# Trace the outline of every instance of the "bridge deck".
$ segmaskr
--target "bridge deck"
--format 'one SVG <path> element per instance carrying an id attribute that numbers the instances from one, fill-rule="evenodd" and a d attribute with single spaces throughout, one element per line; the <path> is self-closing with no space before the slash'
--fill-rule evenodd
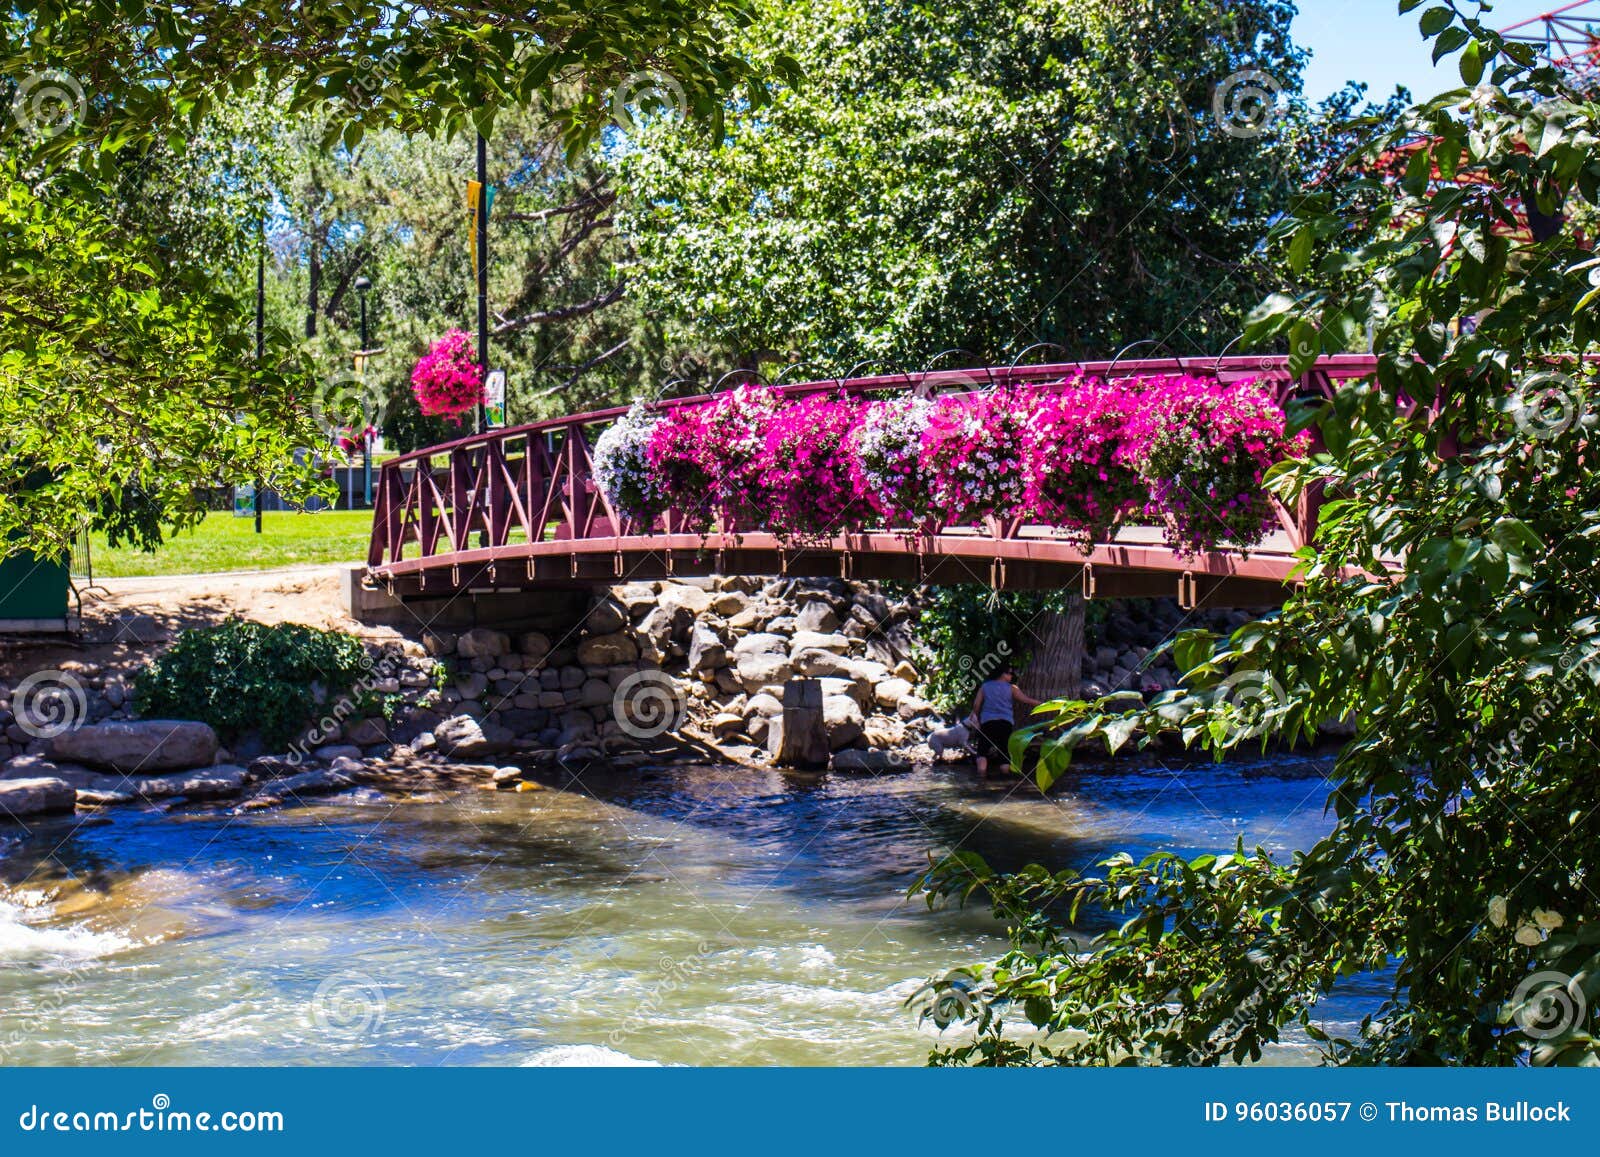
<path id="1" fill-rule="evenodd" d="M 1185 605 L 1250 606 L 1281 601 L 1297 561 L 1289 534 L 1276 531 L 1248 555 L 1213 551 L 1184 560 L 1162 542 L 1157 528 L 1133 527 L 1085 555 L 1045 528 L 1030 526 L 1003 540 L 959 529 L 921 538 L 885 532 L 842 535 L 826 542 L 789 545 L 766 533 L 703 536 L 692 534 L 571 538 L 452 551 L 371 568 L 371 577 L 401 597 L 437 597 L 465 591 L 523 590 L 723 574 L 890 579 L 942 585 L 972 581 L 1002 589 L 1056 589 L 1079 585 L 1091 598 L 1176 597 Z"/>

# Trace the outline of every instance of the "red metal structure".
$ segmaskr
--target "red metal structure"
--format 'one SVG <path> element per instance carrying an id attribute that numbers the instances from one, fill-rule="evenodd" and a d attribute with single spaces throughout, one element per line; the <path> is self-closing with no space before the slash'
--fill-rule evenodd
<path id="1" fill-rule="evenodd" d="M 1550 62 L 1571 74 L 1574 87 L 1585 90 L 1593 89 L 1600 78 L 1600 34 L 1594 23 L 1600 20 L 1600 0 L 1577 0 L 1547 12 L 1501 29 L 1500 34 L 1510 40 L 1534 44 Z"/>
<path id="2" fill-rule="evenodd" d="M 1086 553 L 1022 519 L 992 521 L 983 528 L 941 526 L 926 534 L 887 526 L 800 547 L 757 528 L 728 527 L 706 536 L 683 526 L 671 513 L 649 526 L 618 516 L 592 477 L 592 439 L 623 407 L 481 433 L 393 459 L 382 465 L 368 562 L 370 579 L 402 598 L 448 597 L 457 593 L 582 586 L 695 575 L 730 574 L 892 578 L 931 583 L 982 582 L 998 588 L 1059 588 L 1081 582 L 1086 595 L 1105 597 L 1177 596 L 1184 605 L 1258 605 L 1281 600 L 1295 562 L 1293 551 L 1309 542 L 1318 515 L 1314 499 L 1277 512 L 1281 529 L 1248 554 L 1221 550 L 1183 559 L 1163 543 L 1158 528 L 1133 527 Z M 1341 383 L 1370 376 L 1376 360 L 1363 354 L 1322 357 L 1306 375 L 1291 375 L 1284 356 L 1143 360 L 1019 366 L 815 381 L 781 387 L 790 396 L 837 390 L 880 396 L 898 391 L 948 392 L 1001 384 L 1050 383 L 1079 372 L 1110 378 L 1177 373 L 1276 383 L 1280 399 L 1309 395 L 1331 396 Z M 668 408 L 706 400 L 700 397 L 662 402 Z"/>

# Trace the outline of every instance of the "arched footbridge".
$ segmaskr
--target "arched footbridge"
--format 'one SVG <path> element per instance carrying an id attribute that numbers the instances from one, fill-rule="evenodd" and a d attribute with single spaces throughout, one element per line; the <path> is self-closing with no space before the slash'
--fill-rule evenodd
<path id="1" fill-rule="evenodd" d="M 1177 597 L 1184 606 L 1261 605 L 1281 601 L 1299 548 L 1309 542 L 1317 520 L 1318 497 L 1309 494 L 1292 509 L 1273 502 L 1279 526 L 1247 554 L 1223 549 L 1185 558 L 1166 546 L 1158 526 L 1126 526 L 1111 540 L 1082 551 L 1045 527 L 996 518 L 981 527 L 936 525 L 922 533 L 886 525 L 798 546 L 756 527 L 701 534 L 670 512 L 647 526 L 616 513 L 593 477 L 592 447 L 599 432 L 627 410 L 621 407 L 485 432 L 391 459 L 380 468 L 368 562 L 370 580 L 401 599 L 436 598 L 458 594 L 582 587 L 676 577 L 734 575 L 895 579 L 936 584 L 978 582 L 1001 589 L 1064 588 L 1079 584 L 1091 598 Z M 1297 396 L 1331 396 L 1344 382 L 1370 377 L 1376 362 L 1367 355 L 1338 355 L 1320 359 L 1305 374 L 1292 374 L 1283 356 L 1064 363 L 821 380 L 779 387 L 789 396 L 840 390 L 882 398 L 898 391 L 949 392 L 954 388 L 1054 383 L 1079 373 L 1107 378 L 1185 374 L 1229 381 L 1250 378 L 1276 387 L 1281 402 Z M 660 402 L 662 408 L 705 402 L 702 396 Z"/>

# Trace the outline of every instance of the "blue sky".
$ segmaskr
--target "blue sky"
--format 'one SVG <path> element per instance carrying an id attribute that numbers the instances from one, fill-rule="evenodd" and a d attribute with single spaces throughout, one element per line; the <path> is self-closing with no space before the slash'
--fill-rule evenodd
<path id="1" fill-rule="evenodd" d="M 1314 52 L 1305 77 L 1305 95 L 1314 102 L 1339 88 L 1348 79 L 1369 83 L 1369 97 L 1381 97 L 1398 84 L 1408 85 L 1417 99 L 1460 84 L 1453 58 L 1447 58 L 1436 71 L 1431 62 L 1429 48 L 1418 33 L 1417 20 L 1428 4 L 1404 16 L 1397 15 L 1398 0 L 1299 0 L 1299 14 L 1293 26 L 1295 41 Z M 1494 27 L 1503 27 L 1562 6 L 1567 0 L 1498 0 L 1489 19 Z M 1600 25 L 1600 4 L 1596 4 L 1593 19 Z"/>

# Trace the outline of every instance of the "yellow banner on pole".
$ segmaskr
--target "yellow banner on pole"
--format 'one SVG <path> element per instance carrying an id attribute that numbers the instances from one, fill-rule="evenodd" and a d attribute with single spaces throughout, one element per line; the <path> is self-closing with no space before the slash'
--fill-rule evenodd
<path id="1" fill-rule="evenodd" d="M 482 199 L 482 185 L 477 180 L 468 180 L 467 185 L 467 202 L 469 222 L 469 241 L 474 281 L 477 277 L 480 258 L 478 238 L 478 216 Z"/>

